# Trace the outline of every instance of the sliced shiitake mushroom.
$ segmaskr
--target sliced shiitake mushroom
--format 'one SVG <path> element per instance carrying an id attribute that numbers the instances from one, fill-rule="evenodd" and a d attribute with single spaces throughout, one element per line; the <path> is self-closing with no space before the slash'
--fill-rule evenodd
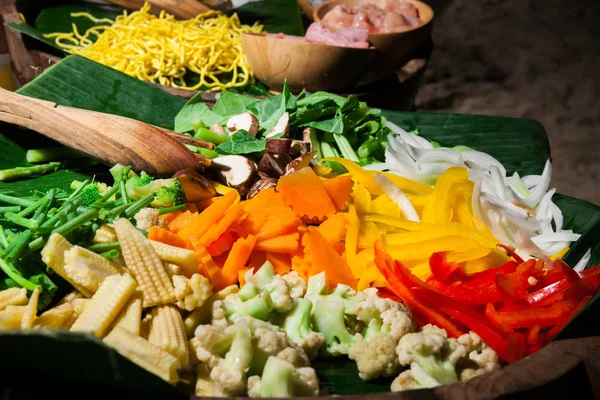
<path id="1" fill-rule="evenodd" d="M 277 178 L 281 176 L 285 173 L 286 167 L 292 160 L 291 155 L 285 154 L 265 153 L 261 159 L 259 163 L 258 168 L 259 172 L 263 173 L 270 177 Z"/>
<path id="2" fill-rule="evenodd" d="M 265 135 L 266 138 L 270 138 L 280 133 L 281 133 L 285 134 L 282 136 L 287 137 L 289 134 L 289 121 L 290 117 L 289 112 L 285 112 L 279 119 L 275 126 L 274 127 L 269 133 Z"/>
<path id="3" fill-rule="evenodd" d="M 248 132 L 252 137 L 255 137 L 258 131 L 259 126 L 259 122 L 256 116 L 249 112 L 247 112 L 231 117 L 227 122 L 227 127 L 232 134 L 239 130 L 244 130 Z"/>
<path id="4" fill-rule="evenodd" d="M 290 149 L 292 144 L 292 139 L 280 138 L 267 138 L 266 141 L 266 152 L 271 153 L 285 154 L 290 153 Z"/>
<path id="5" fill-rule="evenodd" d="M 292 142 L 290 148 L 290 154 L 296 155 L 298 154 L 303 155 L 311 152 L 312 150 L 311 142 L 309 141 L 292 140 Z"/>
<path id="6" fill-rule="evenodd" d="M 211 125 L 209 128 L 210 131 L 221 134 L 226 134 L 226 132 L 224 128 L 221 124 L 216 123 L 216 124 Z"/>
<path id="7" fill-rule="evenodd" d="M 283 175 L 288 175 L 309 165 L 314 156 L 314 151 L 300 156 L 296 158 L 287 164 L 285 174 Z"/>
<path id="8" fill-rule="evenodd" d="M 183 189 L 184 189 L 186 197 L 186 202 L 194 203 L 214 197 L 216 194 L 215 188 L 209 180 L 199 173 L 192 169 L 185 169 L 179 171 L 173 175 L 174 178 L 178 178 Z"/>
<path id="9" fill-rule="evenodd" d="M 240 155 L 228 155 L 215 158 L 211 166 L 207 169 L 217 182 L 224 184 L 237 190 L 242 198 L 246 194 L 256 179 L 257 171 L 257 167 L 255 163 L 249 159 Z"/>
<path id="10" fill-rule="evenodd" d="M 263 177 L 256 181 L 252 186 L 248 192 L 246 198 L 250 199 L 258 194 L 260 191 L 275 187 L 276 187 L 277 183 L 277 179 L 272 178 L 268 177 Z"/>

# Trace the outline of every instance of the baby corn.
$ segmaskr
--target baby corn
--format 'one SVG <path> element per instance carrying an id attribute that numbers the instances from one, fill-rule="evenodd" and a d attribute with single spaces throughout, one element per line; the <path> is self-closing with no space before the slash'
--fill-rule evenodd
<path id="1" fill-rule="evenodd" d="M 115 327 L 123 328 L 138 336 L 140 335 L 141 328 L 142 306 L 142 296 L 141 292 L 137 291 L 130 299 L 128 303 L 118 316 L 115 321 Z"/>
<path id="2" fill-rule="evenodd" d="M 115 349 L 119 353 L 133 362 L 171 384 L 175 384 L 178 380 L 179 376 L 177 371 L 180 367 L 179 360 L 164 350 L 145 339 L 132 333 L 129 331 L 120 327 L 116 327 L 102 340 L 108 345 Z"/>
<path id="3" fill-rule="evenodd" d="M 123 268 L 111 262 L 105 258 L 95 253 L 80 246 L 75 246 L 64 252 L 64 266 L 65 274 L 74 282 L 93 293 L 95 293 L 102 282 L 106 277 L 117 274 L 122 274 L 125 272 Z"/>
<path id="4" fill-rule="evenodd" d="M 127 268 L 130 270 L 144 295 L 143 304 L 143 308 L 173 303 L 176 301 L 173 285 L 169 276 L 149 240 L 130 223 L 127 219 L 122 218 L 114 222 L 114 226 L 120 243 L 122 252 Z"/>
<path id="5" fill-rule="evenodd" d="M 177 358 L 182 368 L 188 367 L 189 362 L 189 351 L 183 321 L 179 312 L 174 306 L 168 305 L 153 308 L 151 313 L 152 315 L 150 322 L 148 340 L 155 345 L 161 348 Z"/>
<path id="6" fill-rule="evenodd" d="M 95 235 L 93 241 L 96 243 L 108 243 L 117 241 L 117 236 L 113 227 L 108 224 L 103 224 L 96 230 Z"/>
<path id="7" fill-rule="evenodd" d="M 0 291 L 0 310 L 2 310 L 9 306 L 17 306 L 27 304 L 28 300 L 27 295 L 27 289 L 23 288 L 11 288 Z"/>
<path id="8" fill-rule="evenodd" d="M 27 306 L 7 306 L 4 310 L 0 311 L 0 329 L 20 329 L 23 316 L 26 310 Z"/>
<path id="9" fill-rule="evenodd" d="M 183 269 L 183 275 L 190 276 L 194 273 L 198 272 L 199 261 L 195 251 L 173 246 L 156 241 L 150 240 L 150 243 L 158 256 L 163 262 L 167 262 L 175 264 L 179 266 Z"/>
<path id="10" fill-rule="evenodd" d="M 89 298 L 93 296 L 93 292 L 83 287 L 72 280 L 67 274 L 65 270 L 65 263 L 64 256 L 65 252 L 71 249 L 74 246 L 61 235 L 57 233 L 50 234 L 50 236 L 45 246 L 41 251 L 42 259 L 43 262 L 60 276 L 68 282 L 85 296 Z"/>
<path id="11" fill-rule="evenodd" d="M 109 327 L 116 317 L 125 306 L 130 298 L 136 290 L 136 281 L 127 273 L 123 275 L 114 275 L 106 278 L 85 308 L 83 312 L 74 323 L 70 330 L 75 331 L 91 332 L 100 337 L 104 336 Z"/>
<path id="12" fill-rule="evenodd" d="M 34 321 L 33 329 L 39 329 L 43 330 L 48 329 L 69 329 L 76 319 L 76 314 L 72 304 L 66 302 L 51 309 L 45 312 Z"/>
<path id="13" fill-rule="evenodd" d="M 21 324 L 21 329 L 31 329 L 37 316 L 37 312 L 39 296 L 40 293 L 38 289 L 35 289 L 32 294 L 26 307 L 25 312 L 22 317 Z"/>
<path id="14" fill-rule="evenodd" d="M 180 266 L 176 264 L 168 262 L 163 261 L 163 265 L 165 269 L 171 278 L 175 275 L 179 275 L 183 272 Z"/>

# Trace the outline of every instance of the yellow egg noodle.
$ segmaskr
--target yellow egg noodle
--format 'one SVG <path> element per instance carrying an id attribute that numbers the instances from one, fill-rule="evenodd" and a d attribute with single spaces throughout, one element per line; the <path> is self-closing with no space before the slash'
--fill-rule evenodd
<path id="1" fill-rule="evenodd" d="M 114 21 L 107 18 L 98 19 L 86 12 L 72 13 L 71 17 L 84 17 L 102 25 L 94 26 L 83 33 L 79 32 L 76 25 L 72 25 L 73 32 L 45 34 L 45 38 L 54 38 L 56 44 L 68 53 L 80 55 L 120 71 L 144 81 L 158 83 L 180 89 L 217 91 L 235 87 L 240 87 L 255 80 L 242 49 L 241 36 L 242 32 L 262 32 L 263 26 L 255 22 L 252 26 L 241 24 L 236 13 L 228 16 L 218 11 L 211 11 L 200 14 L 190 20 L 179 20 L 163 11 L 157 16 L 149 13 L 151 4 L 146 2 L 140 10 L 117 16 Z M 193 85 L 186 82 L 185 76 L 188 71 L 199 75 L 199 81 Z"/>

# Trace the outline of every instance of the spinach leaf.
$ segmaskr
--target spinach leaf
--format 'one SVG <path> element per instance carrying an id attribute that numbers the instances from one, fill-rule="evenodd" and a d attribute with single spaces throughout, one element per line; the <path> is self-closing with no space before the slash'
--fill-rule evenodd
<path id="1" fill-rule="evenodd" d="M 332 102 L 339 108 L 343 108 L 348 103 L 348 99 L 338 95 L 330 93 L 324 92 L 316 92 L 297 101 L 297 106 L 300 107 L 312 106 L 314 107 L 318 106 Z"/>
<path id="2" fill-rule="evenodd" d="M 335 116 L 331 118 L 320 121 L 314 121 L 306 123 L 299 125 L 305 127 L 311 127 L 323 131 L 333 133 L 340 134 L 344 133 L 344 119 L 342 114 L 340 110 L 338 109 Z"/>
<path id="3" fill-rule="evenodd" d="M 207 127 L 216 123 L 222 124 L 226 119 L 225 117 L 213 111 L 203 102 L 201 93 L 199 93 L 188 101 L 175 117 L 175 123 L 174 131 L 182 133 L 193 131 L 193 122 L 199 118 Z"/>
<path id="4" fill-rule="evenodd" d="M 215 148 L 216 152 L 222 155 L 246 154 L 264 151 L 266 146 L 266 139 L 257 139 L 244 130 L 238 131 L 227 140 Z"/>
<path id="5" fill-rule="evenodd" d="M 240 94 L 233 93 L 229 91 L 223 91 L 220 95 L 212 110 L 215 113 L 227 118 L 246 112 L 251 105 L 259 101 L 258 99 L 257 99 Z"/>

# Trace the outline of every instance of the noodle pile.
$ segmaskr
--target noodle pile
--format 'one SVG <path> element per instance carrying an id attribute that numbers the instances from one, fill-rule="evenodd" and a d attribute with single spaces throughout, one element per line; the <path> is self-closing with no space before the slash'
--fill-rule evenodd
<path id="1" fill-rule="evenodd" d="M 100 25 L 90 28 L 84 34 L 79 33 L 74 23 L 72 33 L 53 33 L 45 35 L 46 38 L 54 38 L 56 44 L 68 53 L 80 55 L 120 71 L 144 81 L 158 83 L 180 89 L 216 91 L 234 87 L 241 87 L 255 79 L 242 50 L 241 36 L 242 32 L 261 32 L 263 27 L 257 23 L 251 26 L 241 24 L 236 13 L 230 16 L 217 11 L 204 12 L 189 20 L 176 20 L 174 16 L 161 11 L 158 16 L 149 13 L 150 5 L 147 1 L 140 10 L 120 15 L 113 21 L 109 19 L 98 19 L 87 13 L 72 13 L 71 17 L 85 17 Z M 190 79 L 189 72 L 199 75 L 199 82 L 189 83 Z M 97 37 L 96 41 L 92 42 L 92 37 Z"/>

